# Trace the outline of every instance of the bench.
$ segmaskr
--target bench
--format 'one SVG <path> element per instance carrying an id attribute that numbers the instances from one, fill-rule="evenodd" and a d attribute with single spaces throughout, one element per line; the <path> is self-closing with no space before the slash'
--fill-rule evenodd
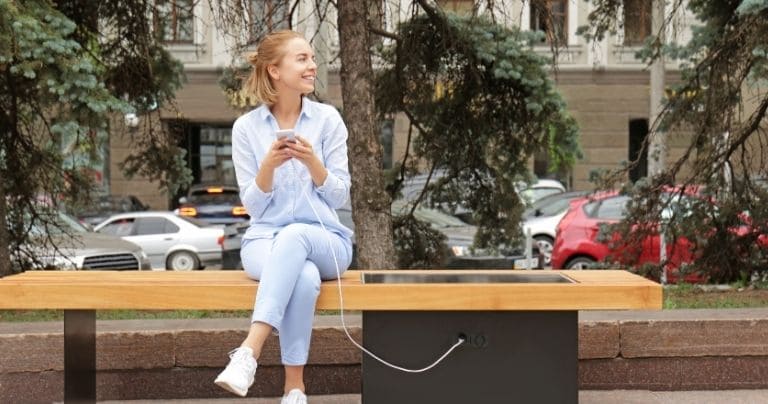
<path id="1" fill-rule="evenodd" d="M 365 346 L 386 359 L 406 367 L 424 367 L 454 344 L 460 334 L 467 342 L 429 372 L 414 375 L 394 371 L 364 355 L 362 396 L 364 404 L 420 402 L 425 391 L 434 402 L 471 402 L 480 397 L 508 398 L 511 391 L 522 402 L 578 402 L 577 359 L 578 343 L 577 314 L 579 310 L 636 309 L 661 309 L 662 291 L 660 285 L 624 271 L 557 271 L 410 270 L 406 271 L 347 271 L 342 278 L 345 310 L 360 310 L 363 314 L 363 338 Z M 96 402 L 95 346 L 96 310 L 127 309 L 156 310 L 189 309 L 231 310 L 251 309 L 258 284 L 239 271 L 153 272 L 147 271 L 30 271 L 0 279 L 0 309 L 64 309 L 64 402 Z M 336 280 L 322 283 L 316 309 L 339 310 L 339 301 Z"/>

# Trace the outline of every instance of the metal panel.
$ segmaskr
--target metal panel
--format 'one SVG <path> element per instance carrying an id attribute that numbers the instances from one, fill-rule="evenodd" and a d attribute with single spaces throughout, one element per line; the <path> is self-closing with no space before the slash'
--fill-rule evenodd
<path id="1" fill-rule="evenodd" d="M 96 319 L 95 310 L 64 310 L 64 403 L 96 403 Z"/>
<path id="2" fill-rule="evenodd" d="M 406 373 L 386 367 L 367 355 L 363 355 L 362 386 L 363 404 L 454 403 L 496 402 L 501 403 L 578 403 L 578 328 L 576 311 L 536 312 L 421 312 L 365 311 L 363 315 L 363 340 L 367 348 L 384 359 L 407 368 L 422 368 L 430 364 L 454 344 L 460 334 L 467 337 L 467 342 L 458 348 L 436 367 L 424 373 L 414 374 Z"/>

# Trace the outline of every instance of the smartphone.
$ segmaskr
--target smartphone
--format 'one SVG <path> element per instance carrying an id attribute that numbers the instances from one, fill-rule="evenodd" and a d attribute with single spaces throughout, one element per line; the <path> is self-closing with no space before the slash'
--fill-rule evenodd
<path id="1" fill-rule="evenodd" d="M 276 131 L 276 138 L 279 140 L 285 138 L 289 141 L 296 142 L 294 130 L 292 129 L 283 129 L 285 130 L 280 130 Z"/>

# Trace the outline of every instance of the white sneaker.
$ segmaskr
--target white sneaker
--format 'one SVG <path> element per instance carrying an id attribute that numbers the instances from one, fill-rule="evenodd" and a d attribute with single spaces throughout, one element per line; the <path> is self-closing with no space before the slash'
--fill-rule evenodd
<path id="1" fill-rule="evenodd" d="M 281 401 L 281 404 L 307 404 L 307 397 L 301 390 L 297 389 L 292 389 L 288 394 L 284 395 Z"/>
<path id="2" fill-rule="evenodd" d="M 214 382 L 217 385 L 229 391 L 242 397 L 246 396 L 249 388 L 254 383 L 254 377 L 257 367 L 257 363 L 253 355 L 253 349 L 242 346 L 229 352 L 230 361 L 226 368 L 218 375 Z"/>

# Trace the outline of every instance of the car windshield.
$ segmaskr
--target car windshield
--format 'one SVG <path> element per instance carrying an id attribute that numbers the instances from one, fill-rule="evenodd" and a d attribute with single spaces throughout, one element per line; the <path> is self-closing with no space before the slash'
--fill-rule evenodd
<path id="1" fill-rule="evenodd" d="M 548 196 L 537 201 L 523 213 L 522 218 L 527 219 L 534 217 L 549 217 L 557 215 L 567 210 L 571 201 L 584 195 L 584 193 L 573 193 L 563 194 L 562 193 Z"/>
<path id="2" fill-rule="evenodd" d="M 131 202 L 128 198 L 118 198 L 106 196 L 107 197 L 100 197 L 96 204 L 85 210 L 82 214 L 85 215 L 94 215 L 102 213 L 125 212 L 129 212 L 133 210 Z"/>
<path id="3" fill-rule="evenodd" d="M 426 208 L 419 207 L 414 211 L 414 215 L 418 220 L 426 222 L 437 228 L 458 227 L 469 226 L 469 225 L 456 217 L 442 212 L 436 209 Z M 393 202 L 392 208 L 393 213 L 404 214 L 410 209 L 410 205 L 401 200 Z"/>
<path id="4" fill-rule="evenodd" d="M 209 192 L 206 190 L 192 192 L 188 198 L 188 203 L 195 204 L 239 204 L 239 193 L 234 190 L 221 190 L 221 192 Z"/>
<path id="5" fill-rule="evenodd" d="M 74 218 L 62 212 L 52 212 L 46 219 L 42 219 L 46 221 L 47 225 L 38 221 L 30 228 L 31 234 L 38 236 L 47 234 L 54 235 L 59 235 L 67 233 L 86 233 L 90 231 L 87 228 L 81 224 Z"/>
<path id="6" fill-rule="evenodd" d="M 522 194 L 525 199 L 531 203 L 535 202 L 547 196 L 564 192 L 560 189 L 556 188 L 529 188 L 522 191 Z"/>

